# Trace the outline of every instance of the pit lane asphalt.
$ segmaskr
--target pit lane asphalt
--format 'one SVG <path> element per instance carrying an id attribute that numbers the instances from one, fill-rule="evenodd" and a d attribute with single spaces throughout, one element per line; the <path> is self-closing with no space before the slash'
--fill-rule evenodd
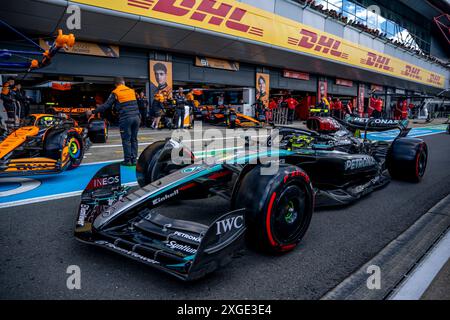
<path id="1" fill-rule="evenodd" d="M 413 184 L 394 181 L 385 188 L 373 193 L 355 204 L 339 209 L 316 211 L 304 240 L 294 252 L 278 257 L 267 256 L 247 250 L 244 255 L 211 275 L 195 283 L 182 283 L 152 268 L 113 253 L 78 242 L 73 238 L 73 227 L 79 201 L 78 197 L 5 209 L 0 209 L 0 299 L 7 299 L 318 299 L 375 255 L 387 244 L 415 222 L 422 215 L 450 192 L 450 135 L 441 134 L 425 137 L 430 154 L 427 172 L 422 184 Z M 208 212 L 226 212 L 227 202 L 215 198 L 187 203 L 182 215 L 194 214 L 199 217 Z M 81 269 L 81 290 L 68 290 L 66 286 L 67 277 L 66 270 L 69 265 L 78 265 Z"/>

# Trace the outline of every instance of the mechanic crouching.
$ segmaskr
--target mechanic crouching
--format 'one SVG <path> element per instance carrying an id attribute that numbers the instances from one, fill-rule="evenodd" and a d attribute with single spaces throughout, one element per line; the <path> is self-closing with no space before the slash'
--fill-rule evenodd
<path id="1" fill-rule="evenodd" d="M 115 79 L 115 83 L 116 89 L 111 94 L 108 99 L 104 104 L 100 105 L 93 111 L 87 111 L 87 115 L 102 113 L 114 106 L 119 114 L 119 123 L 124 155 L 124 160 L 121 164 L 125 166 L 132 166 L 136 165 L 138 148 L 138 134 L 140 123 L 140 113 L 136 97 L 136 91 L 126 86 L 123 78 L 120 77 Z"/>

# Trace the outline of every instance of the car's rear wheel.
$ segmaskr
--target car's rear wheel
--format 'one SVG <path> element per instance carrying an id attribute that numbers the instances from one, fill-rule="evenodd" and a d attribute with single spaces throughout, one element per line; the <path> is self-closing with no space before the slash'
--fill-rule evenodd
<path id="1" fill-rule="evenodd" d="M 420 182 L 422 179 L 426 171 L 428 159 L 428 149 L 426 144 L 423 140 L 411 138 L 399 138 L 394 141 L 388 151 L 387 158 L 387 167 L 391 177 L 395 179 L 416 182 Z"/>
<path id="2" fill-rule="evenodd" d="M 108 139 L 108 134 L 109 130 L 107 121 L 105 120 L 98 119 L 94 119 L 90 121 L 89 120 L 88 129 L 88 135 L 91 142 L 96 143 L 106 143 Z"/>
<path id="3" fill-rule="evenodd" d="M 304 236 L 310 224 L 314 205 L 314 194 L 307 174 L 297 166 L 281 165 L 274 175 L 261 175 L 260 166 L 256 166 L 243 177 L 231 205 L 236 209 L 241 208 L 246 208 L 246 224 L 248 228 L 247 239 L 250 245 L 255 249 L 273 253 L 285 252 L 294 249 Z"/>

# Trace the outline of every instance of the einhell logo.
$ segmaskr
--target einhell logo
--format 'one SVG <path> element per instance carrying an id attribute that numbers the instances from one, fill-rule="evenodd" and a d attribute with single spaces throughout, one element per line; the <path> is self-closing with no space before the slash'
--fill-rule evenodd
<path id="1" fill-rule="evenodd" d="M 439 75 L 431 74 L 430 73 L 430 77 L 427 80 L 427 82 L 431 84 L 440 85 L 441 83 L 441 77 Z"/>
<path id="2" fill-rule="evenodd" d="M 369 52 L 366 58 L 361 59 L 361 63 L 370 66 L 388 71 L 392 72 L 394 71 L 393 67 L 389 66 L 389 64 L 391 61 L 391 59 L 386 57 Z"/>
<path id="3" fill-rule="evenodd" d="M 300 31 L 301 36 L 302 35 L 300 39 L 296 38 L 288 37 L 288 44 L 301 47 L 308 49 L 313 49 L 318 52 L 321 52 L 325 54 L 328 54 L 345 59 L 348 59 L 348 54 L 344 53 L 339 50 L 341 42 L 335 39 L 323 35 L 319 37 L 317 33 L 304 29 Z"/>
<path id="4" fill-rule="evenodd" d="M 413 67 L 409 65 L 406 65 L 405 70 L 404 70 L 400 73 L 403 75 L 411 78 L 414 79 L 422 80 L 422 76 L 421 78 L 420 73 L 421 70 L 419 68 Z"/>
<path id="5" fill-rule="evenodd" d="M 264 30 L 241 23 L 247 12 L 246 10 L 215 0 L 127 0 L 129 6 L 131 6 L 151 11 L 164 13 L 176 17 L 188 17 L 192 20 L 202 22 L 217 26 L 224 26 L 232 30 L 251 34 L 255 36 L 262 37 L 264 36 Z"/>

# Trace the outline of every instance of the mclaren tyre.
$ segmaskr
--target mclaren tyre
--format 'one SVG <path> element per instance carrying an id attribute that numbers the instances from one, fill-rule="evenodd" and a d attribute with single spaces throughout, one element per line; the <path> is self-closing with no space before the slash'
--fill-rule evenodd
<path id="1" fill-rule="evenodd" d="M 93 119 L 89 121 L 88 126 L 88 136 L 91 142 L 96 143 L 106 143 L 108 138 L 108 125 L 107 121 L 99 119 Z"/>
<path id="2" fill-rule="evenodd" d="M 294 249 L 306 233 L 312 217 L 314 205 L 314 192 L 309 178 L 305 172 L 298 167 L 290 165 L 280 165 L 275 175 L 261 175 L 262 166 L 256 166 L 247 173 L 238 184 L 232 200 L 233 209 L 246 208 L 246 224 L 248 228 L 247 239 L 252 248 L 271 253 L 281 253 Z"/>
<path id="3" fill-rule="evenodd" d="M 47 135 L 45 139 L 44 150 L 46 156 L 50 158 L 55 160 L 60 161 L 62 168 L 73 169 L 80 166 L 84 156 L 84 151 L 83 140 L 77 132 L 59 129 L 57 130 L 51 130 Z"/>
<path id="4" fill-rule="evenodd" d="M 415 182 L 420 182 L 426 171 L 428 156 L 428 149 L 426 143 L 422 140 L 411 138 L 398 138 L 393 142 L 388 151 L 386 161 L 388 170 L 392 178 L 399 180 L 403 180 Z"/>

